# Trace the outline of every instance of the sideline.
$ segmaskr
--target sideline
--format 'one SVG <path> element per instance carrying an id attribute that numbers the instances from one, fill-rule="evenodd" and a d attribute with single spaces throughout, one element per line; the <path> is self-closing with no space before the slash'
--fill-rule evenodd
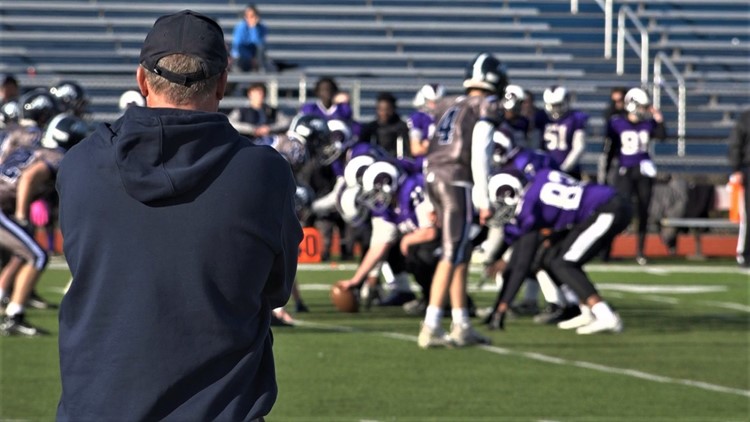
<path id="1" fill-rule="evenodd" d="M 675 378 L 653 374 L 637 370 L 613 367 L 589 362 L 570 360 L 533 352 L 518 351 L 506 348 L 494 346 L 479 345 L 475 347 L 488 352 L 500 355 L 514 356 L 546 363 L 588 369 L 605 373 L 621 375 L 653 382 L 686 386 L 721 393 L 738 395 L 750 398 L 750 390 L 743 390 L 694 380 Z M 368 333 L 353 327 L 320 323 L 310 321 L 296 320 L 294 324 L 301 327 L 320 328 L 343 332 Z M 372 332 L 371 334 L 386 338 L 416 343 L 416 336 L 393 332 Z"/>

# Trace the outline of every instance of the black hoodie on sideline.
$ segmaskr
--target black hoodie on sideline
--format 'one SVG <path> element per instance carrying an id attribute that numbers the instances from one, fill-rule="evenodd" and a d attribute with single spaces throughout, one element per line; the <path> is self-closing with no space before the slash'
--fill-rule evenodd
<path id="1" fill-rule="evenodd" d="M 255 146 L 238 134 L 222 114 L 172 109 L 131 107 L 113 124 L 101 124 L 93 134 L 65 154 L 57 179 L 65 254 L 74 279 L 61 304 L 59 344 L 62 393 L 56 418 L 62 421 L 181 420 L 249 420 L 268 414 L 277 397 L 269 311 L 287 303 L 296 271 L 298 248 L 302 233 L 292 205 L 295 185 L 289 164 L 271 147 Z"/>

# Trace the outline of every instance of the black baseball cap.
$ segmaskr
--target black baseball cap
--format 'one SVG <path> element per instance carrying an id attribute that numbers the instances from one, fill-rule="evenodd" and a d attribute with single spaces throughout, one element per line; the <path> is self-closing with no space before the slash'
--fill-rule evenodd
<path id="1" fill-rule="evenodd" d="M 150 71 L 174 83 L 186 86 L 212 77 L 226 70 L 228 65 L 228 57 L 222 28 L 212 19 L 199 13 L 189 10 L 185 10 L 172 14 L 159 17 L 146 37 L 140 53 L 140 64 Z M 185 54 L 199 59 L 201 63 L 201 71 L 188 74 L 181 74 L 172 72 L 157 65 L 161 58 L 173 54 Z"/>

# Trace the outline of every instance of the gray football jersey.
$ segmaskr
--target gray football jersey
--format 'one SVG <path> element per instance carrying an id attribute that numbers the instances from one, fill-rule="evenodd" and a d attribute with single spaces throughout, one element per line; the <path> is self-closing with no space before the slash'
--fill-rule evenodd
<path id="1" fill-rule="evenodd" d="M 444 99 L 437 104 L 435 116 L 441 116 L 436 125 L 435 132 L 431 138 L 427 157 L 426 174 L 433 173 L 438 179 L 472 183 L 471 160 L 472 136 L 475 124 L 480 121 L 485 120 L 494 125 L 500 124 L 501 118 L 500 106 L 497 97 L 493 96 L 463 96 Z"/>

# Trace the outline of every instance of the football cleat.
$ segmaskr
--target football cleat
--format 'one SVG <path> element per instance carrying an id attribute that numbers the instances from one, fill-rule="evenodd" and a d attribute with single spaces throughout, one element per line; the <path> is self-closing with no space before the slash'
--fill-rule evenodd
<path id="1" fill-rule="evenodd" d="M 600 319 L 596 319 L 589 324 L 577 328 L 576 333 L 582 335 L 597 334 L 595 333 L 607 332 L 618 333 L 622 331 L 623 327 L 622 321 L 618 315 L 615 313 L 613 318 Z"/>
<path id="2" fill-rule="evenodd" d="M 478 344 L 482 344 L 487 345 L 491 344 L 491 340 L 478 332 L 469 324 L 452 324 L 451 328 L 450 337 L 455 345 L 459 347 L 463 347 Z"/>
<path id="3" fill-rule="evenodd" d="M 402 307 L 404 311 L 407 315 L 416 316 L 424 316 L 426 311 L 427 305 L 426 301 L 422 299 L 414 299 L 414 300 L 404 303 Z"/>
<path id="4" fill-rule="evenodd" d="M 542 312 L 534 317 L 533 321 L 538 324 L 556 324 L 559 322 L 568 320 L 580 315 L 580 310 L 578 306 L 568 306 L 564 307 L 554 304 L 549 304 Z"/>
<path id="5" fill-rule="evenodd" d="M 587 325 L 591 323 L 595 320 L 594 316 L 589 307 L 585 306 L 580 306 L 581 314 L 575 317 L 558 323 L 558 328 L 567 330 L 574 329 Z"/>
<path id="6" fill-rule="evenodd" d="M 42 310 L 51 309 L 56 309 L 58 306 L 47 301 L 36 293 L 37 292 L 33 291 L 26 302 L 26 306 L 30 308 Z"/>
<path id="7" fill-rule="evenodd" d="M 417 342 L 420 348 L 425 349 L 435 347 L 448 347 L 448 348 L 456 346 L 451 336 L 443 329 L 441 327 L 431 328 L 422 323 Z"/>
<path id="8" fill-rule="evenodd" d="M 485 321 L 488 326 L 490 330 L 505 330 L 504 324 L 506 316 L 506 312 L 494 312 L 488 316 Z"/>
<path id="9" fill-rule="evenodd" d="M 3 321 L 0 325 L 0 335 L 5 336 L 10 336 L 14 335 L 30 337 L 40 336 L 50 334 L 46 330 L 36 327 L 26 322 L 24 314 L 16 314 L 18 315 L 4 317 Z"/>

